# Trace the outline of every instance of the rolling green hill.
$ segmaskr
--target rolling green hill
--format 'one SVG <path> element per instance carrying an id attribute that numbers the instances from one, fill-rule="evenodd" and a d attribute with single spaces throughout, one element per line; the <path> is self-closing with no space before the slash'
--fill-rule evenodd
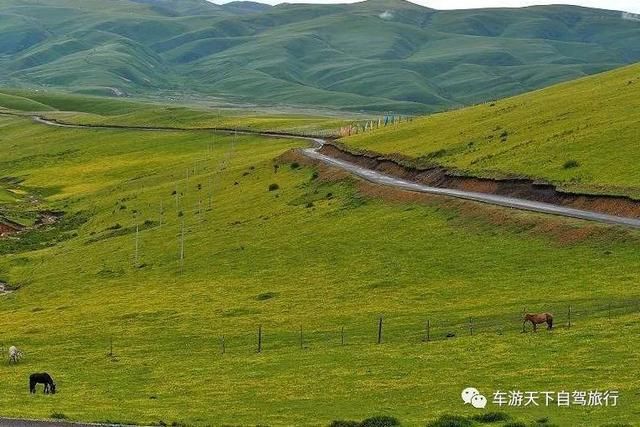
<path id="1" fill-rule="evenodd" d="M 640 132 L 640 110 L 636 107 L 640 98 L 640 63 L 623 68 L 514 97 L 454 111 L 416 119 L 411 122 L 384 128 L 341 140 L 351 147 L 391 155 L 398 154 L 411 163 L 422 166 L 439 165 L 450 167 L 469 175 L 489 177 L 525 177 L 550 181 L 569 191 L 623 195 L 640 199 L 640 147 L 637 142 Z"/>
<path id="2" fill-rule="evenodd" d="M 197 104 L 188 106 L 178 104 L 170 105 L 140 100 L 72 94 L 59 92 L 14 90 L 2 89 L 0 93 L 0 115 L 28 115 L 33 112 L 46 118 L 69 124 L 180 128 L 221 128 L 241 130 L 260 130 L 312 135 L 329 136 L 337 135 L 340 127 L 356 122 L 368 120 L 366 116 L 313 109 L 300 111 L 286 110 L 242 107 L 225 105 L 214 108 L 208 105 Z"/>
<path id="3" fill-rule="evenodd" d="M 99 95 L 159 94 L 212 96 L 270 104 L 313 105 L 347 110 L 429 112 L 511 95 L 640 60 L 640 23 L 622 18 L 622 13 L 568 6 L 550 6 L 509 9 L 438 11 L 399 0 L 374 0 L 348 5 L 283 4 L 273 7 L 250 2 L 233 2 L 221 7 L 202 0 L 121 0 L 76 2 L 67 0 L 0 0 L 0 86 L 46 86 Z"/>

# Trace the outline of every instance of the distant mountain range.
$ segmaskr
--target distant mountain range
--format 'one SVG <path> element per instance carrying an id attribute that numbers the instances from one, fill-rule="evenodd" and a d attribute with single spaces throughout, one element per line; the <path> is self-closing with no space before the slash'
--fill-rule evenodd
<path id="1" fill-rule="evenodd" d="M 371 0 L 360 3 L 335 5 L 297 4 L 267 5 L 246 1 L 217 5 L 201 0 L 0 0 L 0 85 L 8 87 L 47 86 L 76 92 L 120 96 L 126 95 L 184 93 L 261 103 L 317 106 L 358 111 L 429 112 L 511 95 L 640 60 L 640 23 L 617 12 L 569 6 L 544 6 L 515 9 L 490 9 L 438 11 L 399 0 Z"/>

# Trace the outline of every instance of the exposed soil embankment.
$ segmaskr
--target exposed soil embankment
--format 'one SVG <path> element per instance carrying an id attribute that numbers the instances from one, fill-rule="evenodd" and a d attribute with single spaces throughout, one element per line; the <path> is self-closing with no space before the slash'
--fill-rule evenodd
<path id="1" fill-rule="evenodd" d="M 32 227 L 30 227 L 17 223 L 0 216 L 0 237 L 10 236 L 20 234 L 21 232 L 44 227 L 56 224 L 63 216 L 63 212 L 53 211 L 43 211 L 38 213 L 37 218 Z"/>
<path id="2" fill-rule="evenodd" d="M 640 201 L 621 196 L 594 195 L 570 193 L 558 190 L 554 185 L 525 179 L 510 179 L 498 180 L 494 179 L 460 176 L 443 167 L 436 167 L 418 168 L 400 164 L 396 161 L 383 156 L 371 153 L 352 153 L 345 148 L 332 143 L 327 143 L 319 150 L 323 154 L 349 162 L 399 178 L 434 187 L 455 189 L 474 192 L 499 195 L 565 206 L 612 215 L 636 218 L 640 218 Z"/>
<path id="3" fill-rule="evenodd" d="M 43 211 L 38 214 L 38 218 L 35 223 L 35 226 L 38 227 L 46 226 L 56 224 L 62 217 L 65 213 L 58 211 Z"/>
<path id="4" fill-rule="evenodd" d="M 12 235 L 18 233 L 25 228 L 19 224 L 10 221 L 1 217 L 0 218 L 0 237 Z"/>

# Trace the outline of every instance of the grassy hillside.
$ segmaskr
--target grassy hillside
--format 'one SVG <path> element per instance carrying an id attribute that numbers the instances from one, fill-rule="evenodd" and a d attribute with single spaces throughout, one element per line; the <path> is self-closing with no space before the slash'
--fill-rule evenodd
<path id="1" fill-rule="evenodd" d="M 568 6 L 547 6 L 512 9 L 437 11 L 400 0 L 373 0 L 347 5 L 283 4 L 273 7 L 247 2 L 233 2 L 222 7 L 202 0 L 131 0 L 74 2 L 66 0 L 1 0 L 0 5 L 0 83 L 4 86 L 28 86 L 66 88 L 85 94 L 116 96 L 150 94 L 180 97 L 190 93 L 269 104 L 308 105 L 350 110 L 418 112 L 432 112 L 518 93 L 605 70 L 640 60 L 640 27 L 636 21 L 622 19 L 622 13 Z"/>
<path id="2" fill-rule="evenodd" d="M 56 111 L 79 112 L 104 116 L 111 116 L 121 114 L 129 114 L 153 108 L 152 104 L 105 97 L 89 96 L 80 96 L 61 92 L 41 91 L 36 90 L 25 91 L 3 88 L 0 92 L 0 108 L 25 112 L 49 112 Z"/>
<path id="3" fill-rule="evenodd" d="M 635 106 L 640 98 L 640 64 L 551 87 L 542 90 L 469 108 L 425 117 L 406 123 L 347 138 L 342 141 L 355 148 L 412 157 L 413 163 L 421 165 L 438 164 L 458 169 L 472 175 L 492 177 L 524 176 L 553 182 L 570 191 L 627 195 L 640 199 L 640 150 L 637 142 L 640 131 L 640 112 Z"/>
<path id="4" fill-rule="evenodd" d="M 488 394 L 493 390 L 552 390 L 619 389 L 620 406 L 605 408 L 491 408 L 528 423 L 546 417 L 559 426 L 574 426 L 634 422 L 640 409 L 635 394 L 640 380 L 631 368 L 640 362 L 637 276 L 638 232 L 430 197 L 388 192 L 323 169 L 310 168 L 289 157 L 276 164 L 273 159 L 303 142 L 194 132 L 155 132 L 51 128 L 23 118 L 0 116 L 1 186 L 22 192 L 31 201 L 24 209 L 65 211 L 60 223 L 0 241 L 0 279 L 18 290 L 0 296 L 0 343 L 22 347 L 26 357 L 21 365 L 0 364 L 4 392 L 0 396 L 2 416 L 63 417 L 77 420 L 210 425 L 327 425 L 334 419 L 363 419 L 376 414 L 396 415 L 406 426 L 419 426 L 445 413 L 478 415 L 460 401 L 460 391 L 471 384 Z M 520 334 L 522 309 L 555 312 L 557 331 Z M 27 394 L 28 373 L 49 371 L 58 382 L 59 393 L 53 396 Z M 383 344 L 375 345 L 378 317 L 384 316 Z M 263 329 L 263 352 L 256 353 L 257 326 Z M 428 318 L 431 322 L 431 342 L 422 342 Z M 568 305 L 573 307 L 572 328 L 566 328 Z"/>
<path id="5" fill-rule="evenodd" d="M 367 116 L 355 114 L 341 115 L 323 110 L 306 110 L 294 113 L 289 110 L 281 110 L 240 107 L 223 103 L 216 107 L 197 103 L 189 105 L 176 104 L 169 106 L 146 100 L 130 100 L 72 94 L 60 92 L 6 89 L 0 89 L 0 113 L 14 114 L 27 116 L 32 112 L 47 118 L 69 124 L 183 128 L 222 128 L 243 130 L 260 130 L 319 135 L 334 135 L 341 126 L 368 120 Z"/>
<path id="6" fill-rule="evenodd" d="M 13 95 L 9 93 L 0 93 L 0 108 L 21 111 L 43 111 L 54 110 L 51 106 L 38 102 L 26 97 Z"/>

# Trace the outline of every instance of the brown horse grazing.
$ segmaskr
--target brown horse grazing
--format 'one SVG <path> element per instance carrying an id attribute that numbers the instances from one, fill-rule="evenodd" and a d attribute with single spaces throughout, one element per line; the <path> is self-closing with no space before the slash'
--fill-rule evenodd
<path id="1" fill-rule="evenodd" d="M 528 313 L 524 315 L 523 329 L 523 333 L 525 330 L 525 326 L 527 321 L 531 322 L 533 326 L 533 331 L 536 332 L 538 324 L 547 323 L 547 329 L 550 330 L 553 328 L 553 315 L 550 313 L 538 313 L 534 314 Z"/>

